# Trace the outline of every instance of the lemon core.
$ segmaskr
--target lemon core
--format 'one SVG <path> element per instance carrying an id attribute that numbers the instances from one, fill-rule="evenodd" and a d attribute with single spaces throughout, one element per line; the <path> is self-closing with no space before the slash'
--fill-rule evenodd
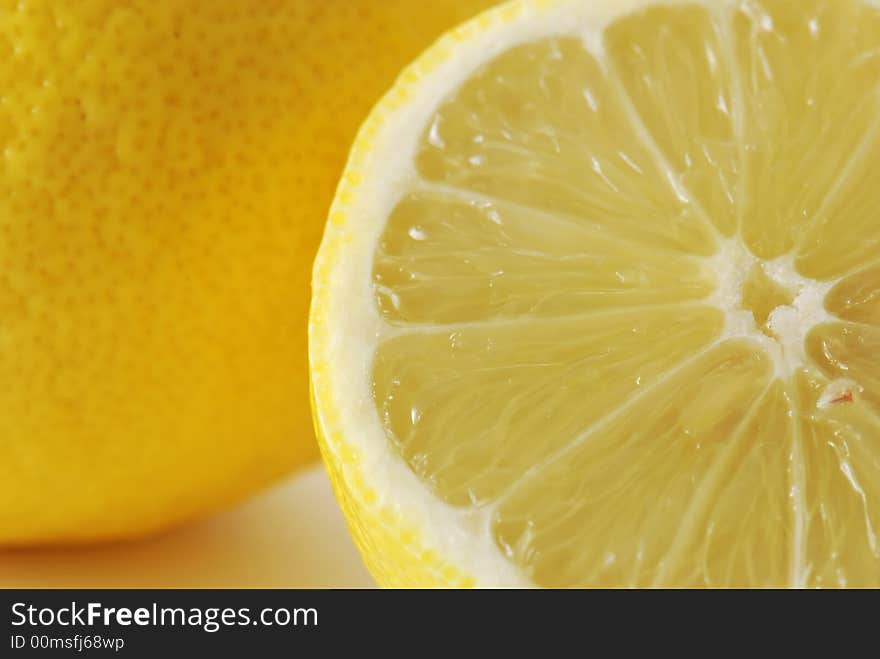
<path id="1" fill-rule="evenodd" d="M 705 265 L 713 271 L 719 282 L 711 302 L 725 313 L 725 334 L 730 337 L 752 338 L 762 346 L 771 359 L 778 377 L 787 377 L 807 363 L 805 349 L 806 337 L 815 326 L 836 320 L 824 306 L 825 297 L 838 280 L 822 281 L 803 276 L 795 268 L 793 256 L 787 255 L 771 260 L 759 258 L 752 254 L 739 238 L 729 238 L 722 241 L 721 249 L 711 257 L 704 259 Z"/>

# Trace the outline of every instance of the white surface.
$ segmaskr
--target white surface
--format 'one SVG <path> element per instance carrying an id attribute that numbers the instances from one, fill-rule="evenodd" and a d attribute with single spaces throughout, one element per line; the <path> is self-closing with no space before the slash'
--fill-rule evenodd
<path id="1" fill-rule="evenodd" d="M 232 509 L 157 538 L 145 541 L 82 549 L 0 552 L 0 587 L 372 587 L 374 583 L 364 567 L 349 535 L 325 473 L 320 465 L 316 465 L 274 488 Z"/>

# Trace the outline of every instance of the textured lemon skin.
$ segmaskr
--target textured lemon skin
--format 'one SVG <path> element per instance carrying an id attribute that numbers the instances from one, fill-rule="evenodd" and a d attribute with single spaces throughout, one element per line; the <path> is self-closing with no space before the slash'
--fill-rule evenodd
<path id="1" fill-rule="evenodd" d="M 402 0 L 81 0 L 0 0 L 0 545 L 69 543 L 131 537 L 160 529 L 236 499 L 316 456 L 308 415 L 306 323 L 310 264 L 349 142 L 366 111 L 403 65 L 445 28 L 489 5 L 491 0 L 439 0 L 428 4 Z"/>
<path id="2" fill-rule="evenodd" d="M 427 520 L 406 519 L 394 501 L 385 501 L 370 482 L 370 474 L 364 470 L 361 456 L 340 430 L 344 402 L 337 400 L 332 364 L 334 358 L 333 329 L 329 326 L 330 286 L 335 266 L 352 249 L 372 249 L 371 245 L 353 245 L 364 237 L 357 229 L 359 218 L 351 212 L 352 200 L 359 192 L 367 175 L 371 153 L 375 148 L 377 135 L 389 121 L 397 109 L 411 100 L 421 81 L 452 56 L 458 44 L 475 39 L 490 27 L 515 21 L 525 9 L 542 10 L 552 5 L 552 0 L 511 0 L 474 18 L 447 33 L 402 72 L 395 84 L 375 107 L 358 132 L 336 192 L 319 252 L 315 260 L 312 281 L 313 293 L 309 321 L 310 382 L 315 430 L 323 459 L 349 528 L 366 566 L 379 585 L 390 588 L 469 588 L 480 585 L 475 575 L 438 552 L 426 537 Z"/>

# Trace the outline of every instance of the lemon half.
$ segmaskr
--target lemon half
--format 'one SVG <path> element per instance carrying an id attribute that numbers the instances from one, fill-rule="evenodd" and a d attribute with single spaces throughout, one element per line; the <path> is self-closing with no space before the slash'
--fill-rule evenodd
<path id="1" fill-rule="evenodd" d="M 336 490 L 369 569 L 384 585 L 697 586 L 880 586 L 880 38 L 880 6 L 855 0 L 705 0 L 692 2 L 529 0 L 503 5 L 446 36 L 409 68 L 362 128 L 337 193 L 314 272 L 310 348 L 316 425 Z"/>

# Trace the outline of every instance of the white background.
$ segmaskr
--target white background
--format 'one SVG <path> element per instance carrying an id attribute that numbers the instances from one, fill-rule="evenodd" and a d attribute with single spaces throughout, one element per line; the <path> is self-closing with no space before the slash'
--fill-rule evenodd
<path id="1" fill-rule="evenodd" d="M 234 508 L 150 540 L 94 548 L 15 551 L 0 552 L 0 587 L 372 587 L 374 583 L 364 567 L 350 537 L 322 466 L 318 464 Z"/>

